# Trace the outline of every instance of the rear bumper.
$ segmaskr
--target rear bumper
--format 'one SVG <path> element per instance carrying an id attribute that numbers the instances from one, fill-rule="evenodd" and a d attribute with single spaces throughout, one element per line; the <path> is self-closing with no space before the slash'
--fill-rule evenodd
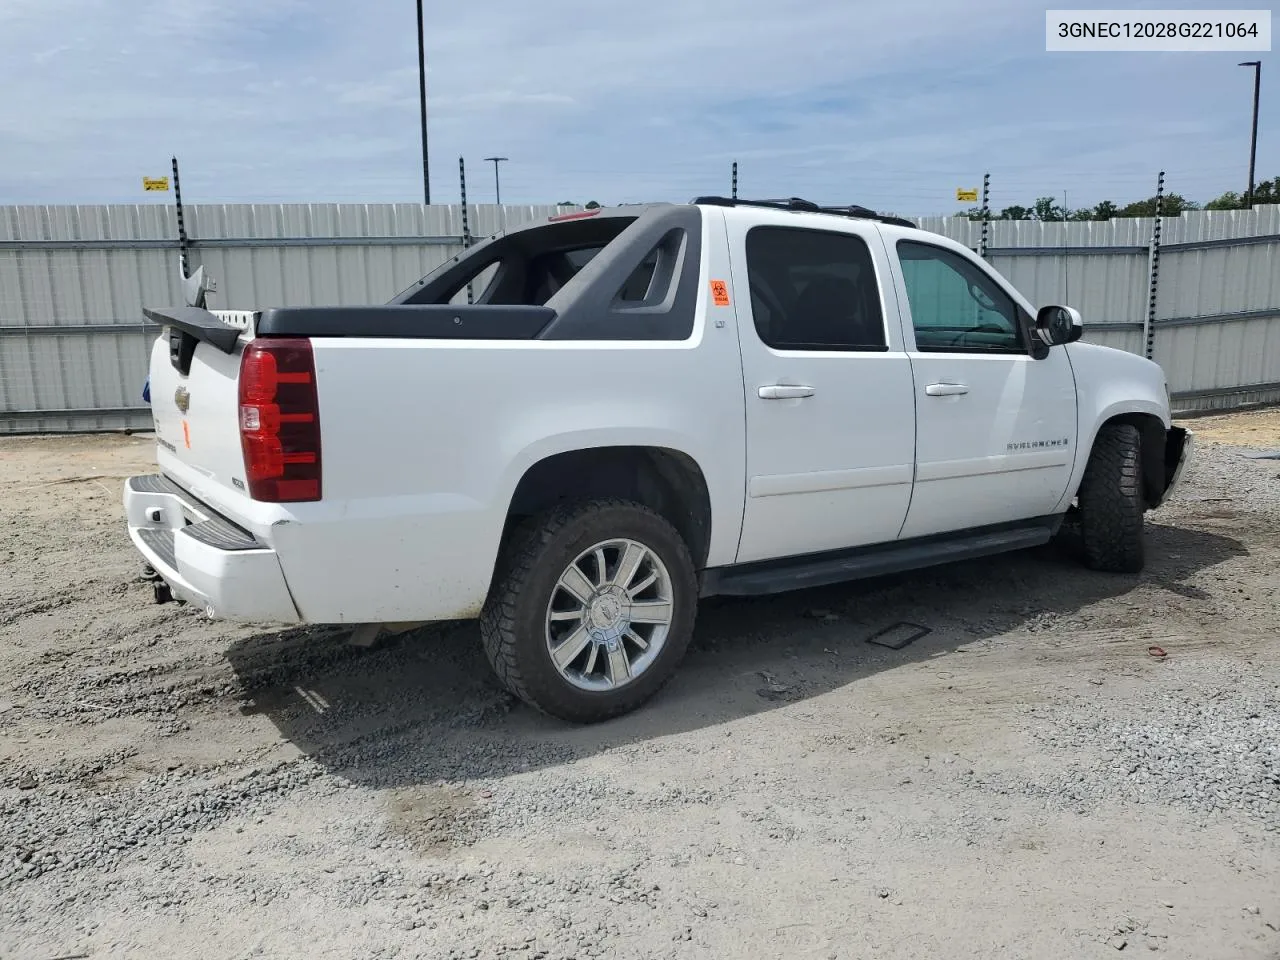
<path id="1" fill-rule="evenodd" d="M 292 624 L 301 622 L 275 551 L 218 515 L 162 475 L 134 476 L 125 483 L 123 498 L 129 533 L 134 545 L 169 586 L 175 596 L 204 609 L 210 617 L 254 623 Z"/>

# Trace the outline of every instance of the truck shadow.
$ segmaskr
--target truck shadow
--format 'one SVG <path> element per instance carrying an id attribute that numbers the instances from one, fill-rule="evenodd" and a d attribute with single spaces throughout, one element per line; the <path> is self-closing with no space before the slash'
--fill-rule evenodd
<path id="1" fill-rule="evenodd" d="M 311 628 L 256 635 L 236 643 L 226 654 L 237 676 L 242 711 L 268 716 L 283 736 L 334 775 L 364 786 L 394 788 L 466 779 L 502 777 L 587 757 L 603 750 L 729 722 L 800 702 L 907 664 L 949 657 L 961 651 L 1027 640 L 1007 637 L 1014 632 L 1059 629 L 1046 635 L 1044 652 L 1083 663 L 1114 650 L 1116 632 L 1141 631 L 1157 607 L 1181 598 L 1205 599 L 1209 596 L 1187 581 L 1202 570 L 1247 552 L 1239 541 L 1206 531 L 1151 524 L 1148 528 L 1149 562 L 1141 576 L 1100 575 L 1083 569 L 1059 546 L 891 577 L 758 599 L 720 598 L 702 602 L 694 641 L 673 682 L 638 712 L 598 726 L 574 727 L 540 715 L 500 690 L 485 663 L 475 623 L 433 625 L 365 649 L 348 645 L 349 629 Z M 902 620 L 927 626 L 932 632 L 899 651 L 871 645 L 865 640 L 878 630 Z M 1168 601 L 1145 594 L 1144 604 L 1111 605 L 1105 618 L 1095 621 L 1089 605 L 1129 594 L 1142 584 L 1168 592 Z"/>

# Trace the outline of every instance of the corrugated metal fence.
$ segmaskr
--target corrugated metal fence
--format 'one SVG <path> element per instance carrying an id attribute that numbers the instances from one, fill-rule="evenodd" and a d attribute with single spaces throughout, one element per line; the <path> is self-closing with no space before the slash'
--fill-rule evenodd
<path id="1" fill-rule="evenodd" d="M 988 252 L 991 263 L 1034 303 L 1067 303 L 1080 309 L 1085 320 L 1087 340 L 1144 354 L 1149 336 L 1152 357 L 1165 370 L 1177 409 L 1185 412 L 1229 409 L 1254 403 L 1280 401 L 1280 206 L 1270 204 L 1247 211 L 1197 211 L 1162 220 L 1153 314 L 1150 310 L 1154 218 L 1118 219 L 1104 222 L 1048 223 L 1029 221 L 991 222 Z M 958 218 L 924 218 L 920 225 L 977 248 L 982 224 Z"/>
<path id="2" fill-rule="evenodd" d="M 141 396 L 147 353 L 157 328 L 143 321 L 142 307 L 181 304 L 177 218 L 172 207 L 157 205 L 0 207 L 0 433 L 148 428 L 152 417 Z M 271 305 L 382 303 L 464 248 L 462 206 L 300 204 L 296 205 L 195 205 L 184 208 L 191 270 L 202 264 L 218 286 L 211 303 L 217 308 L 242 309 Z M 561 206 L 469 205 L 467 227 L 473 237 L 566 210 Z"/>
<path id="3" fill-rule="evenodd" d="M 1153 323 L 1148 325 L 1153 219 L 1130 219 L 1096 223 L 993 222 L 987 251 L 994 265 L 1035 303 L 1068 302 L 1080 308 L 1088 324 L 1086 339 L 1143 354 L 1150 334 L 1153 357 L 1165 367 L 1180 410 L 1207 410 L 1280 399 L 1280 206 L 1245 211 L 1194 213 L 1163 220 Z M 140 395 L 153 328 L 142 322 L 141 307 L 181 303 L 176 218 L 171 207 L 157 205 L 0 207 L 0 432 L 95 430 L 150 427 L 150 414 Z M 197 205 L 186 208 L 191 267 L 202 264 L 217 283 L 214 306 L 239 310 L 271 305 L 381 303 L 462 249 L 463 219 L 461 206 L 319 204 L 315 205 Z M 469 206 L 469 232 L 475 237 L 564 210 L 555 206 Z M 958 218 L 924 218 L 920 225 L 977 248 L 981 224 Z"/>

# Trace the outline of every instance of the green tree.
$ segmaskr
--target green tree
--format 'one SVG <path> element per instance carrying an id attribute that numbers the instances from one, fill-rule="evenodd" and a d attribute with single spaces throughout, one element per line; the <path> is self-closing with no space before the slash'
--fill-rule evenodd
<path id="1" fill-rule="evenodd" d="M 1269 181 L 1265 180 L 1255 185 L 1252 199 L 1252 203 L 1273 204 L 1280 203 L 1280 176 Z"/>
<path id="2" fill-rule="evenodd" d="M 1233 191 L 1228 191 L 1218 197 L 1210 201 L 1205 205 L 1205 209 L 1219 211 L 1240 209 L 1244 206 L 1243 197 L 1239 194 Z"/>
<path id="3" fill-rule="evenodd" d="M 1092 211 L 1092 219 L 1098 221 L 1103 221 L 1108 220 L 1118 215 L 1118 208 L 1116 204 L 1109 200 L 1104 200 L 1097 204 Z"/>
<path id="4" fill-rule="evenodd" d="M 1280 176 L 1271 180 L 1265 180 L 1255 184 L 1252 200 L 1253 204 L 1269 204 L 1280 203 Z M 1227 210 L 1246 209 L 1248 206 L 1245 195 L 1232 191 L 1228 191 L 1206 203 L 1204 210 Z"/>
<path id="5" fill-rule="evenodd" d="M 1063 207 L 1059 206 L 1054 197 L 1038 197 L 1034 203 L 1033 212 L 1034 219 L 1049 222 L 1062 221 L 1065 217 L 1066 212 Z"/>
<path id="6" fill-rule="evenodd" d="M 991 220 L 1037 220 L 1046 222 L 1069 221 L 1103 221 L 1123 217 L 1151 217 L 1155 215 L 1155 196 L 1129 203 L 1122 207 L 1109 200 L 1103 200 L 1094 206 L 1070 210 L 1059 204 L 1053 196 L 1043 196 L 1036 199 L 1033 206 L 1010 205 L 991 215 Z M 1253 198 L 1253 204 L 1280 204 L 1280 177 L 1256 183 Z M 1177 216 L 1183 212 L 1202 209 L 1201 205 L 1173 192 L 1162 197 L 1162 215 Z M 1247 205 L 1243 196 L 1233 191 L 1229 191 L 1203 205 L 1203 209 L 1212 210 L 1246 209 Z M 982 218 L 981 207 L 972 207 L 960 215 L 979 222 Z"/>
<path id="7" fill-rule="evenodd" d="M 1163 197 L 1162 206 L 1162 216 L 1178 216 L 1181 212 L 1201 209 L 1198 204 L 1177 194 L 1171 193 Z M 1122 208 L 1116 215 L 1120 217 L 1154 217 L 1156 209 L 1156 198 L 1153 196 L 1144 200 L 1133 202 Z"/>
<path id="8" fill-rule="evenodd" d="M 1005 220 L 1021 220 L 1030 219 L 1034 211 L 1032 209 L 1018 205 L 1014 205 L 1002 209 L 999 215 L 998 219 Z"/>

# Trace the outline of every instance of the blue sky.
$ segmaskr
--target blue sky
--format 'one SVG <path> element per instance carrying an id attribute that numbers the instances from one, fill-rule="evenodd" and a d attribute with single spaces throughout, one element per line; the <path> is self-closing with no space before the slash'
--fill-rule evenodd
<path id="1" fill-rule="evenodd" d="M 492 201 L 491 154 L 504 154 L 503 195 L 508 202 L 680 200 L 729 189 L 731 161 L 738 159 L 743 196 L 803 196 L 913 214 L 955 212 L 954 188 L 977 185 L 989 170 L 996 208 L 1066 191 L 1070 206 L 1149 196 L 1161 167 L 1172 191 L 1203 201 L 1246 185 L 1252 73 L 1235 63 L 1260 56 L 1265 66 L 1258 177 L 1280 176 L 1280 60 L 1272 54 L 1051 54 L 1044 51 L 1044 4 L 1013 0 L 805 0 L 792 6 L 761 0 L 662 0 L 609 4 L 569 0 L 441 2 L 426 3 L 433 201 L 457 202 L 457 157 L 468 159 L 470 201 Z M 164 197 L 141 194 L 140 177 L 167 173 L 172 152 L 182 160 L 184 198 L 191 202 L 419 201 L 421 194 L 415 5 L 407 0 L 124 0 L 0 0 L 0 203 L 136 202 Z"/>

